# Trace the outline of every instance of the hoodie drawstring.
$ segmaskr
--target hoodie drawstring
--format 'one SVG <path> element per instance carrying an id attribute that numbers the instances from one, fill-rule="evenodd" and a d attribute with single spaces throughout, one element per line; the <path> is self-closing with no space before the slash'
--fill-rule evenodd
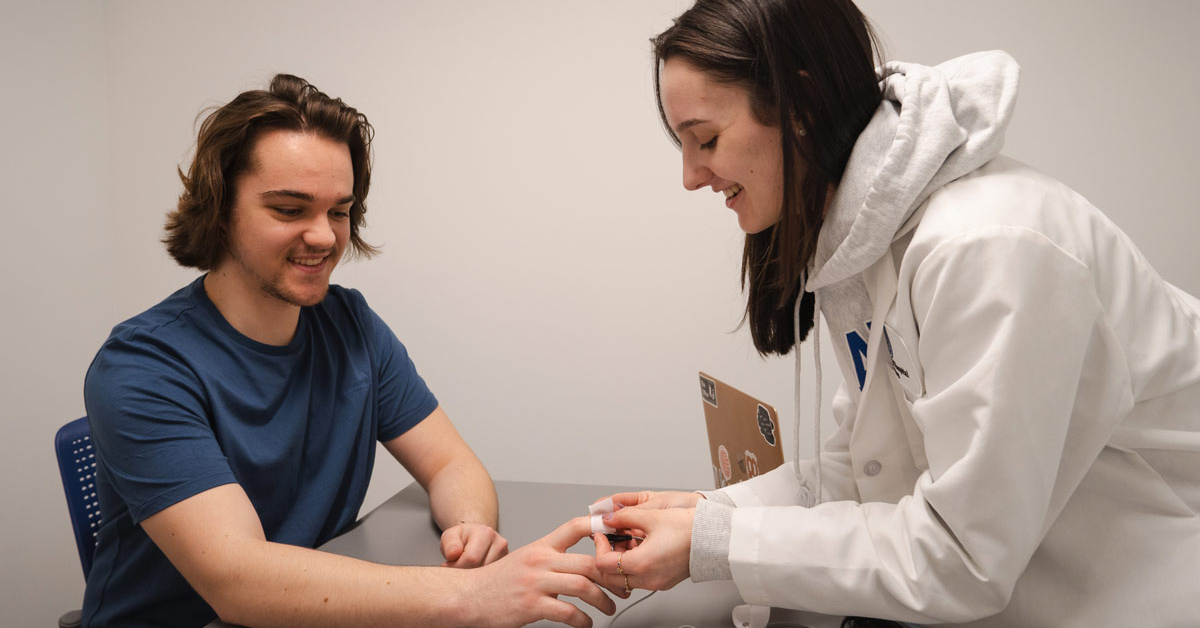
<path id="1" fill-rule="evenodd" d="M 816 387 L 813 420 L 814 431 L 813 450 L 816 463 L 815 491 L 812 506 L 821 503 L 822 493 L 821 428 L 822 375 L 820 357 L 820 293 L 814 293 L 814 322 L 810 335 L 814 342 L 815 382 Z M 805 482 L 800 469 L 800 459 L 799 434 L 801 423 L 801 409 L 802 401 L 800 377 L 802 365 L 800 334 L 800 310 L 807 279 L 807 272 L 801 279 L 801 289 L 797 296 L 793 312 L 795 377 L 794 382 L 794 412 L 795 426 L 793 432 L 794 472 L 801 487 Z"/>

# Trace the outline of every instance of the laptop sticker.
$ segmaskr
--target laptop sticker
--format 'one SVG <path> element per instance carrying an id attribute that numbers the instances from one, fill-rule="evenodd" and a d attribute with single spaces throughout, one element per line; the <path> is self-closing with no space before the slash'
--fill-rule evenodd
<path id="1" fill-rule="evenodd" d="M 718 457 L 722 476 L 725 482 L 728 482 L 732 477 L 732 465 L 727 448 L 723 444 L 718 447 Z"/>
<path id="2" fill-rule="evenodd" d="M 700 381 L 703 400 L 714 407 L 718 407 L 716 385 L 714 381 L 700 374 Z"/>
<path id="3" fill-rule="evenodd" d="M 760 472 L 757 455 L 750 451 L 746 450 L 743 457 L 745 470 L 748 479 L 760 475 Z"/>
<path id="4" fill-rule="evenodd" d="M 776 446 L 775 428 L 775 424 L 771 417 L 770 412 L 761 404 L 757 404 L 757 418 L 760 432 L 767 443 L 773 447 Z"/>

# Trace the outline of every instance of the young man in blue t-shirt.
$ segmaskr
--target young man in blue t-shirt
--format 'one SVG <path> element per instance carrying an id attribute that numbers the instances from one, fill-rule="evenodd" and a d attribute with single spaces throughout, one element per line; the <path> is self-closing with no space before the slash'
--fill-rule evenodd
<path id="1" fill-rule="evenodd" d="M 84 597 L 84 626 L 202 626 L 217 618 L 248 626 L 517 626 L 544 618 L 587 627 L 591 619 L 556 595 L 574 595 L 610 614 L 614 605 L 591 580 L 597 576 L 592 558 L 563 551 L 591 532 L 586 518 L 577 519 L 507 557 L 507 541 L 497 533 L 497 501 L 491 478 L 443 412 L 397 338 L 357 291 L 330 285 L 330 274 L 344 253 L 373 253 L 360 234 L 369 184 L 371 127 L 363 115 L 295 76 L 278 75 L 268 89 L 245 92 L 204 120 L 177 210 L 168 217 L 166 245 L 177 262 L 208 272 L 148 311 L 115 327 L 86 375 L 85 399 L 98 459 L 98 488 L 104 522 Z M 443 568 L 384 566 L 312 550 L 353 523 L 369 482 L 377 440 L 426 488 L 442 537 Z"/>

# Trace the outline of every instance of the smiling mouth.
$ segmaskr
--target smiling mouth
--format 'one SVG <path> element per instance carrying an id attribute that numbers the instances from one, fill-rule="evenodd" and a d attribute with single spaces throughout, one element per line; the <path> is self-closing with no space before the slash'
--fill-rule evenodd
<path id="1" fill-rule="evenodd" d="M 299 265 L 313 267 L 319 265 L 325 261 L 327 257 L 322 257 L 318 258 L 290 258 L 289 261 Z"/>
<path id="2" fill-rule="evenodd" d="M 727 200 L 731 199 L 736 196 L 745 188 L 738 184 L 734 184 L 723 190 L 723 194 Z"/>

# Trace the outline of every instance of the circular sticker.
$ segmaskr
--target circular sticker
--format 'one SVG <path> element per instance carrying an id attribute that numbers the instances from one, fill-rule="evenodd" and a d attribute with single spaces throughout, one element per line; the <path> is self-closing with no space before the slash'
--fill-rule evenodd
<path id="1" fill-rule="evenodd" d="M 724 445 L 720 445 L 718 448 L 718 457 L 722 475 L 726 481 L 730 480 L 732 475 L 732 467 L 728 451 Z"/>
<path id="2" fill-rule="evenodd" d="M 756 454 L 748 450 L 745 450 L 744 455 L 745 467 L 747 479 L 756 477 L 760 474 L 759 470 L 758 461 Z"/>

